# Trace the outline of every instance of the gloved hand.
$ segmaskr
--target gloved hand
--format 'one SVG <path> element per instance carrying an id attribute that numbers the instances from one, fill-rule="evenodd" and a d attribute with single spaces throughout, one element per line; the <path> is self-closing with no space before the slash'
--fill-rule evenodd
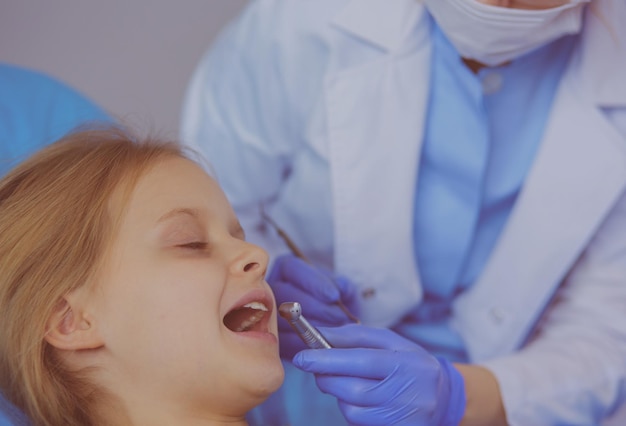
<path id="1" fill-rule="evenodd" d="M 463 376 L 447 361 L 436 358 L 419 346 L 389 330 L 372 328 L 359 325 L 348 325 L 338 328 L 319 328 L 321 332 L 334 347 L 330 349 L 304 350 L 294 357 L 293 364 L 300 369 L 315 374 L 318 387 L 324 392 L 334 395 L 339 401 L 339 406 L 345 418 L 351 425 L 370 425 L 457 426 L 463 416 L 466 402 Z"/>
<path id="2" fill-rule="evenodd" d="M 335 277 L 328 271 L 311 265 L 293 255 L 285 255 L 276 259 L 267 280 L 275 295 L 277 306 L 284 302 L 297 302 L 301 304 L 304 317 L 314 326 L 338 326 L 352 322 L 337 304 L 340 299 L 351 312 L 355 312 L 357 289 L 355 285 L 344 277 Z M 278 320 L 280 348 L 281 357 L 291 360 L 295 353 L 306 348 L 306 346 L 293 330 L 287 321 L 279 317 Z"/>

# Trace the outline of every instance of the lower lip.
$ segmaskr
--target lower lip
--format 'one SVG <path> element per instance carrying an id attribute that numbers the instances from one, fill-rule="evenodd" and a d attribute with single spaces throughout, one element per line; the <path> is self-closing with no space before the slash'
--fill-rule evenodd
<path id="1" fill-rule="evenodd" d="M 274 345 L 278 345 L 278 340 L 276 336 L 270 332 L 252 331 L 233 332 L 231 331 L 234 335 L 242 338 L 258 340 L 263 342 L 270 343 Z"/>

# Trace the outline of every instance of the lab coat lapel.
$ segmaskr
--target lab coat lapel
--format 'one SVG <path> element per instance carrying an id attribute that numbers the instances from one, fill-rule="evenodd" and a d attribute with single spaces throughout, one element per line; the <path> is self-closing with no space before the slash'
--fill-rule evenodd
<path id="1" fill-rule="evenodd" d="M 426 110 L 430 58 L 429 25 L 417 21 L 427 19 L 422 6 L 414 2 L 393 2 L 368 0 L 371 6 L 380 6 L 381 14 L 369 12 L 362 17 L 371 21 L 365 22 L 347 9 L 334 23 L 345 36 L 346 49 L 352 52 L 369 49 L 364 61 L 356 65 L 352 64 L 331 74 L 326 83 L 325 103 L 333 192 L 335 247 L 335 267 L 341 273 L 350 277 L 375 296 L 365 299 L 360 315 L 366 324 L 389 326 L 420 300 L 421 290 L 417 280 L 411 235 L 406 235 L 405 229 L 412 229 L 415 180 Z M 386 25 L 391 34 L 376 29 L 372 16 L 379 22 L 391 19 Z M 360 0 L 351 4 L 361 10 L 365 7 Z M 398 8 L 395 13 L 383 8 Z M 416 74 L 426 78 L 415 79 Z"/>
<path id="2" fill-rule="evenodd" d="M 613 204 L 626 186 L 625 156 L 623 150 L 624 139 L 607 120 L 600 108 L 590 102 L 584 103 L 573 86 L 566 81 L 560 88 L 542 145 L 513 211 L 489 262 L 477 283 L 455 303 L 456 325 L 464 335 L 471 360 L 481 360 L 499 354 L 508 353 L 521 345 L 535 322 L 537 314 L 546 306 L 555 290 Z M 577 123 L 573 131 L 570 123 Z"/>
<path id="3" fill-rule="evenodd" d="M 624 138 L 609 121 L 602 108 L 626 108 L 626 88 L 622 71 L 626 68 L 623 42 L 626 29 L 618 21 L 626 12 L 626 3 L 597 0 L 598 11 L 587 9 L 585 35 L 580 48 L 573 57 L 556 96 L 543 141 L 523 189 L 490 259 L 477 283 L 456 301 L 454 323 L 465 339 L 470 358 L 475 361 L 510 352 L 522 345 L 539 314 L 549 301 L 558 286 L 618 197 L 626 187 Z M 613 22 L 605 22 L 603 17 L 611 17 Z"/>

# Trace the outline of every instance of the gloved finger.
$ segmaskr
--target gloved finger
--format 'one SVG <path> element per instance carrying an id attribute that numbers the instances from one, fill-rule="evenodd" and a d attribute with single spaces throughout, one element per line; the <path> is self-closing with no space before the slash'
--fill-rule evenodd
<path id="1" fill-rule="evenodd" d="M 377 423 L 377 415 L 371 415 L 371 407 L 365 407 L 355 406 L 340 400 L 338 402 L 339 409 L 350 426 L 377 426 L 381 423 Z"/>
<path id="2" fill-rule="evenodd" d="M 298 287 L 289 282 L 280 280 L 269 283 L 272 290 L 276 300 L 278 306 L 281 303 L 291 301 L 302 301 L 305 297 L 310 299 L 316 300 L 309 292 Z"/>
<path id="3" fill-rule="evenodd" d="M 339 408 L 347 422 L 352 426 L 378 426 L 383 425 L 406 426 L 432 426 L 434 422 L 426 416 L 422 420 L 414 418 L 415 410 L 409 410 L 404 413 L 401 407 L 393 407 L 393 410 L 389 407 L 367 406 L 364 407 L 353 405 L 339 401 Z"/>
<path id="4" fill-rule="evenodd" d="M 321 270 L 292 255 L 280 256 L 276 261 L 267 279 L 271 286 L 274 281 L 285 281 L 290 283 L 294 286 L 303 290 L 318 299 L 325 302 L 337 302 L 340 298 L 340 293 L 335 283 Z"/>
<path id="5" fill-rule="evenodd" d="M 349 279 L 345 277 L 341 276 L 336 276 L 334 279 L 335 285 L 339 288 L 341 295 L 341 299 L 343 303 L 350 312 L 354 315 L 359 316 L 359 288 Z"/>
<path id="6" fill-rule="evenodd" d="M 289 283 L 280 281 L 275 283 L 272 287 L 278 306 L 284 302 L 299 302 L 302 308 L 302 313 L 313 325 L 338 326 L 350 322 L 346 315 L 339 307 L 336 303 L 320 301 L 320 300 L 298 288 L 294 287 Z"/>
<path id="7" fill-rule="evenodd" d="M 381 392 L 371 392 L 380 384 L 380 380 L 344 376 L 322 375 L 316 375 L 316 382 L 319 389 L 323 392 L 334 396 L 345 403 L 360 406 L 365 406 L 382 405 L 389 397 Z"/>
<path id="8" fill-rule="evenodd" d="M 421 383 L 432 379 L 432 377 L 422 377 L 417 374 L 407 374 L 401 369 L 396 369 L 392 374 L 381 380 L 344 376 L 322 375 L 316 375 L 316 383 L 321 391 L 334 396 L 345 403 L 362 407 L 371 406 L 387 407 L 398 406 L 406 407 L 413 406 L 419 406 L 426 409 L 433 409 L 437 402 L 435 392 L 419 391 Z"/>
<path id="9" fill-rule="evenodd" d="M 351 280 L 346 277 L 342 276 L 335 276 L 334 281 L 335 285 L 340 289 L 341 296 L 344 301 L 355 299 L 358 294 L 358 288 Z"/>
<path id="10" fill-rule="evenodd" d="M 299 369 L 316 374 L 346 376 L 373 379 L 383 379 L 391 374 L 401 362 L 406 362 L 399 356 L 407 352 L 395 352 L 383 349 L 367 349 L 357 348 L 355 349 L 340 349 L 306 350 L 300 352 L 295 355 L 292 362 Z"/>
<path id="11" fill-rule="evenodd" d="M 341 299 L 347 303 L 351 301 L 357 297 L 359 288 L 348 278 L 342 275 L 337 275 L 332 271 L 322 267 L 315 268 L 331 280 L 335 286 L 341 294 Z"/>
<path id="12" fill-rule="evenodd" d="M 422 347 L 409 340 L 388 329 L 369 327 L 357 324 L 349 324 L 339 327 L 330 327 L 320 326 L 319 330 L 335 348 L 367 348 L 390 349 L 398 351 L 407 351 L 426 352 Z"/>

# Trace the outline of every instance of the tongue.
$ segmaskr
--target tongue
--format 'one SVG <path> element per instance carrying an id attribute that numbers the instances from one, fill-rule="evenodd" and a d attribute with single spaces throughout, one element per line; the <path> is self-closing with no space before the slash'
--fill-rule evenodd
<path id="1" fill-rule="evenodd" d="M 246 331 L 244 328 L 245 324 L 243 323 L 249 322 L 254 316 L 260 312 L 254 309 L 248 308 L 240 308 L 230 312 L 225 316 L 223 321 L 225 326 L 231 330 L 237 332 Z M 252 325 L 246 325 L 248 329 L 252 327 Z"/>

